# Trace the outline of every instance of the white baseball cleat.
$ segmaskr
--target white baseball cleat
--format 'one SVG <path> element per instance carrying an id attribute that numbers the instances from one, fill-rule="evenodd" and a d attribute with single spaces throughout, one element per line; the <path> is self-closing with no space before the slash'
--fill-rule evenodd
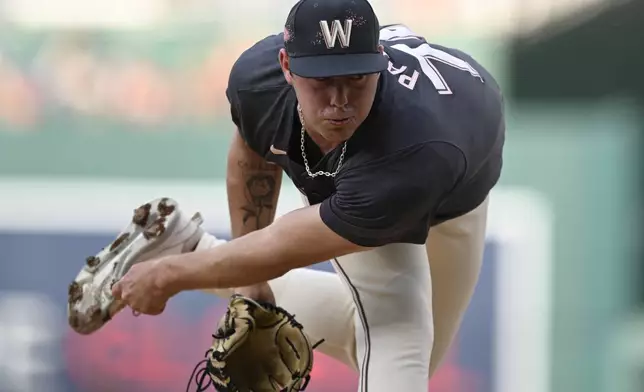
<path id="1" fill-rule="evenodd" d="M 176 202 L 168 198 L 162 198 L 147 203 L 134 210 L 132 221 L 111 244 L 94 256 L 88 257 L 84 266 L 69 287 L 68 300 L 68 323 L 79 334 L 90 334 L 101 328 L 119 311 L 125 307 L 122 302 L 114 299 L 111 292 L 112 285 L 124 276 L 133 265 L 161 256 L 190 252 L 195 248 L 204 233 L 200 226 L 203 221 L 199 212 L 190 217 L 180 211 Z"/>

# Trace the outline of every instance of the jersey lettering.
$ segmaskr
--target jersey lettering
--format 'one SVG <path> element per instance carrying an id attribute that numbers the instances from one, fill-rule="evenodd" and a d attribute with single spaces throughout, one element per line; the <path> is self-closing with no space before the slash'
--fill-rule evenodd
<path id="1" fill-rule="evenodd" d="M 389 41 L 401 40 L 408 39 L 423 39 L 411 31 L 407 26 L 401 25 L 393 25 L 386 27 L 382 28 L 380 32 L 380 40 Z"/>
<path id="2" fill-rule="evenodd" d="M 339 37 L 341 48 L 348 48 L 350 45 L 353 19 L 348 19 L 344 21 L 344 28 L 339 20 L 333 20 L 332 25 L 330 29 L 328 22 L 324 20 L 319 22 L 323 38 L 325 42 L 327 49 L 331 49 L 335 47 L 336 41 Z"/>
<path id="3" fill-rule="evenodd" d="M 393 76 L 398 75 L 404 72 L 407 68 L 407 66 L 401 66 L 401 68 L 395 68 L 395 67 L 392 62 L 389 62 L 388 65 L 388 70 Z"/>
<path id="4" fill-rule="evenodd" d="M 467 62 L 441 50 L 432 47 L 427 43 L 421 43 L 423 38 L 413 33 L 408 27 L 401 25 L 397 25 L 383 28 L 380 35 L 381 40 L 393 42 L 406 40 L 419 41 L 419 45 L 413 47 L 405 43 L 398 43 L 391 46 L 394 49 L 408 54 L 414 57 L 418 62 L 421 71 L 431 82 L 439 94 L 444 95 L 451 95 L 453 92 L 444 78 L 433 62 L 439 62 L 460 70 L 468 72 L 474 77 L 483 82 L 485 82 L 478 72 Z M 402 74 L 398 79 L 399 83 L 410 90 L 414 89 L 420 75 L 418 71 L 414 70 L 411 76 Z M 405 71 L 399 71 L 407 67 L 396 68 L 390 60 L 388 69 L 393 75 L 397 75 Z"/>
<path id="5" fill-rule="evenodd" d="M 401 85 L 411 90 L 413 90 L 417 82 L 420 75 L 421 74 L 417 71 L 415 69 L 411 77 L 404 74 L 400 76 L 398 80 Z"/>
<path id="6" fill-rule="evenodd" d="M 395 76 L 400 75 L 398 80 L 400 84 L 412 90 L 414 88 L 418 78 L 420 74 L 415 69 L 411 77 L 403 74 L 407 69 L 408 67 L 404 65 L 399 68 L 396 68 L 391 61 L 388 64 L 388 72 Z"/>

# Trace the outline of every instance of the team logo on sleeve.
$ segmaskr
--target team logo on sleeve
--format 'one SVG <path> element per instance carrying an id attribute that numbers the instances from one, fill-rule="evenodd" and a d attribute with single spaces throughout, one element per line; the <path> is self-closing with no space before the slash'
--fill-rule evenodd
<path id="1" fill-rule="evenodd" d="M 339 39 L 342 48 L 348 48 L 350 45 L 351 36 L 353 21 L 352 19 L 346 19 L 343 26 L 339 19 L 332 22 L 330 28 L 328 21 L 323 20 L 319 22 L 323 38 L 328 49 L 334 48 L 337 40 Z"/>

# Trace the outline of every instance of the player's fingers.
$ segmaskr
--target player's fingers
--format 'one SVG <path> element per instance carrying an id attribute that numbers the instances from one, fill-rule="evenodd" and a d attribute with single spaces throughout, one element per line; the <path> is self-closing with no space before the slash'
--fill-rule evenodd
<path id="1" fill-rule="evenodd" d="M 117 282 L 112 286 L 112 296 L 117 300 L 121 300 L 122 292 L 122 286 L 120 282 L 121 281 Z"/>
<path id="2" fill-rule="evenodd" d="M 165 309 L 165 305 L 160 306 L 156 307 L 149 313 L 149 314 L 154 316 L 159 315 L 163 313 Z"/>

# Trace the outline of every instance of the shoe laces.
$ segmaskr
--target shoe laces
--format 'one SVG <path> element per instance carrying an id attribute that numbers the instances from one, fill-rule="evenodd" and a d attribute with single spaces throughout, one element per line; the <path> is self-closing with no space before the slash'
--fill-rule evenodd
<path id="1" fill-rule="evenodd" d="M 211 347 L 205 354 L 206 358 L 197 363 L 192 373 L 187 386 L 186 392 L 190 392 L 190 387 L 193 381 L 197 388 L 195 392 L 204 392 L 212 385 L 214 385 L 209 373 L 218 370 L 213 367 L 212 366 L 210 361 L 213 354 L 213 350 Z M 235 326 L 234 319 L 231 318 L 230 310 L 228 310 L 225 315 L 223 326 L 216 331 L 212 336 L 213 339 L 228 339 L 235 331 Z"/>
<path id="2" fill-rule="evenodd" d="M 194 368 L 188 383 L 187 387 L 186 392 L 190 392 L 190 387 L 194 379 L 194 383 L 196 386 L 197 390 L 196 388 L 195 392 L 202 392 L 207 391 L 210 386 L 214 384 L 209 374 L 210 366 L 210 355 L 213 349 L 209 349 L 205 354 L 206 358 L 199 362 Z"/>

